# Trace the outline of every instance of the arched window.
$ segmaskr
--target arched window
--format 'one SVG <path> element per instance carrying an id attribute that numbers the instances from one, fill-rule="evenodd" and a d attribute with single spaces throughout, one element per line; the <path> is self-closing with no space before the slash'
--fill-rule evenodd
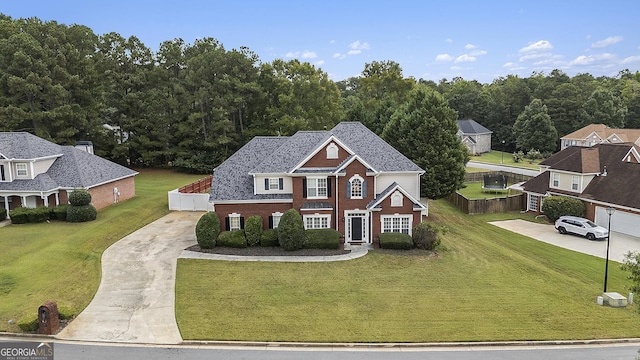
<path id="1" fill-rule="evenodd" d="M 351 182 L 351 198 L 361 198 L 362 196 L 362 182 L 363 181 L 358 178 L 354 178 Z"/>
<path id="2" fill-rule="evenodd" d="M 397 191 L 396 191 L 392 194 L 391 199 L 391 206 L 394 207 L 402 207 L 403 205 L 403 196 L 401 192 Z"/>
<path id="3" fill-rule="evenodd" d="M 327 159 L 337 159 L 338 157 L 338 147 L 333 143 L 332 143 L 328 145 L 326 149 L 327 155 Z"/>
<path id="4" fill-rule="evenodd" d="M 366 180 L 359 175 L 355 175 L 349 179 L 347 183 L 347 188 L 346 192 L 348 198 L 363 199 L 367 197 L 367 187 Z"/>

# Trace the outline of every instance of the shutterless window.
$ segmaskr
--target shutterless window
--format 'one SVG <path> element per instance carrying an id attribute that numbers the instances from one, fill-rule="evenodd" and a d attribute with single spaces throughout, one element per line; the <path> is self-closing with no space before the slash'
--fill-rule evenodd
<path id="1" fill-rule="evenodd" d="M 27 164 L 22 163 L 18 163 L 17 165 L 16 163 L 16 175 L 19 176 L 26 176 L 28 175 L 27 170 Z"/>
<path id="2" fill-rule="evenodd" d="M 538 209 L 538 196 L 530 195 L 529 196 L 529 210 L 532 211 L 537 211 Z"/>
<path id="3" fill-rule="evenodd" d="M 572 182 L 571 189 L 574 191 L 578 191 L 579 187 L 579 180 L 578 176 L 572 176 Z"/>
<path id="4" fill-rule="evenodd" d="M 329 228 L 330 225 L 329 220 L 330 219 L 329 215 L 325 216 L 308 216 L 304 218 L 305 222 L 305 229 L 310 229 Z"/>
<path id="5" fill-rule="evenodd" d="M 382 232 L 395 232 L 399 233 L 410 234 L 411 224 L 411 216 L 394 216 L 390 217 L 382 217 Z"/>
<path id="6" fill-rule="evenodd" d="M 558 187 L 559 185 L 559 174 L 553 174 L 553 187 Z"/>

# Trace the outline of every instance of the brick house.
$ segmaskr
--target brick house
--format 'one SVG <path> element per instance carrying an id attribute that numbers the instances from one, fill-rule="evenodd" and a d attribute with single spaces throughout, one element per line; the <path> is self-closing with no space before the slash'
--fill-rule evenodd
<path id="1" fill-rule="evenodd" d="M 334 228 L 342 234 L 346 243 L 377 243 L 380 232 L 401 232 L 409 234 L 428 212 L 427 205 L 420 203 L 420 180 L 423 170 L 359 122 L 342 122 L 329 131 L 300 131 L 290 137 L 256 137 L 239 150 L 214 170 L 210 199 L 221 222 L 221 230 L 244 229 L 244 219 L 253 215 L 261 215 L 264 228 L 277 228 L 280 218 L 285 211 L 293 208 L 301 213 L 306 228 Z"/>
<path id="2" fill-rule="evenodd" d="M 128 199 L 135 196 L 134 177 L 137 172 L 92 154 L 92 151 L 84 151 L 76 147 L 58 145 L 26 132 L 0 132 L 0 207 L 10 210 L 19 207 L 55 206 L 68 203 L 68 194 L 76 189 L 86 189 L 92 194 L 92 205 L 99 209 L 119 201 Z M 83 143 L 82 147 L 86 148 L 87 144 Z"/>
<path id="3" fill-rule="evenodd" d="M 632 143 L 616 144 L 601 143 L 588 147 L 569 146 L 540 163 L 542 173 L 522 185 L 527 197 L 527 211 L 541 213 L 544 197 L 552 195 L 567 196 L 579 199 L 586 205 L 586 217 L 604 227 L 608 226 L 607 206 L 616 209 L 612 219 L 611 230 L 617 232 L 640 237 L 640 196 L 635 179 L 640 178 L 640 147 Z"/>

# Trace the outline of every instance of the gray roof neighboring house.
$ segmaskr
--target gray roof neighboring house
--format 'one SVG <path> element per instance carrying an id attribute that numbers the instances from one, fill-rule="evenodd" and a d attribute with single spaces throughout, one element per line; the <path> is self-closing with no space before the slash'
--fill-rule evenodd
<path id="1" fill-rule="evenodd" d="M 474 120 L 470 119 L 466 119 L 462 120 L 457 120 L 458 127 L 463 134 L 468 135 L 488 134 L 492 134 L 493 132 L 485 127 L 481 125 Z"/>
<path id="2" fill-rule="evenodd" d="M 64 146 L 58 145 L 28 133 L 20 132 L 0 132 L 0 154 L 10 160 L 29 160 L 57 156 L 55 160 L 46 173 L 39 174 L 33 179 L 16 179 L 11 182 L 0 182 L 0 191 L 51 191 L 59 189 L 90 188 L 120 179 L 136 175 L 137 172 L 115 163 L 71 146 Z"/>
<path id="3" fill-rule="evenodd" d="M 294 168 L 318 150 L 320 145 L 328 141 L 332 136 L 352 151 L 376 171 L 381 172 L 424 172 L 422 169 L 359 122 L 341 122 L 332 129 L 327 131 L 300 131 L 290 137 L 256 137 L 231 156 L 215 169 L 210 201 L 244 200 L 292 199 L 292 195 L 278 194 L 254 194 L 253 174 L 277 174 L 315 172 L 310 169 L 299 170 Z M 351 160 L 351 154 L 345 161 Z M 336 171 L 329 168 L 325 171 Z"/>

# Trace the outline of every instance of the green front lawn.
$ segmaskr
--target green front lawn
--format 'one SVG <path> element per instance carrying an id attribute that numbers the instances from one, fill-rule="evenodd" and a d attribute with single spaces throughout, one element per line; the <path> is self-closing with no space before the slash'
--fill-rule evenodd
<path id="1" fill-rule="evenodd" d="M 281 263 L 235 262 L 179 259 L 177 272 L 176 313 L 179 327 L 184 339 L 336 342 L 420 342 L 619 338 L 640 336 L 640 317 L 633 307 L 619 309 L 597 306 L 596 299 L 602 288 L 604 260 L 559 248 L 489 225 L 487 221 L 516 218 L 534 219 L 521 214 L 464 215 L 444 201 L 431 201 L 429 220 L 450 227 L 437 257 L 373 251 L 363 258 L 344 262 L 318 263 Z M 615 262 L 609 268 L 609 289 L 624 294 L 627 280 Z"/>
<path id="2" fill-rule="evenodd" d="M 508 190 L 490 190 L 482 190 L 483 182 L 472 182 L 470 183 L 465 183 L 465 187 L 458 190 L 457 192 L 463 195 L 468 199 L 480 199 L 502 197 L 506 197 L 508 194 Z"/>
<path id="3" fill-rule="evenodd" d="M 0 300 L 0 331 L 20 332 L 17 322 L 36 319 L 38 306 L 49 300 L 56 301 L 61 311 L 68 315 L 77 314 L 87 306 L 97 290 L 100 279 L 100 261 L 102 252 L 113 243 L 134 231 L 168 213 L 167 191 L 187 184 L 203 176 L 180 174 L 168 171 L 144 170 L 136 178 L 136 197 L 101 210 L 96 221 L 84 223 L 70 223 L 53 221 L 49 223 L 35 224 L 9 225 L 0 228 Z"/>
<path id="4" fill-rule="evenodd" d="M 524 161 L 516 162 L 513 159 L 512 153 L 493 150 L 491 152 L 482 154 L 477 156 L 470 156 L 470 161 L 481 162 L 502 165 L 519 167 L 532 169 L 539 170 L 538 163 L 543 160 L 537 160 L 530 164 L 528 160 L 525 159 Z"/>

